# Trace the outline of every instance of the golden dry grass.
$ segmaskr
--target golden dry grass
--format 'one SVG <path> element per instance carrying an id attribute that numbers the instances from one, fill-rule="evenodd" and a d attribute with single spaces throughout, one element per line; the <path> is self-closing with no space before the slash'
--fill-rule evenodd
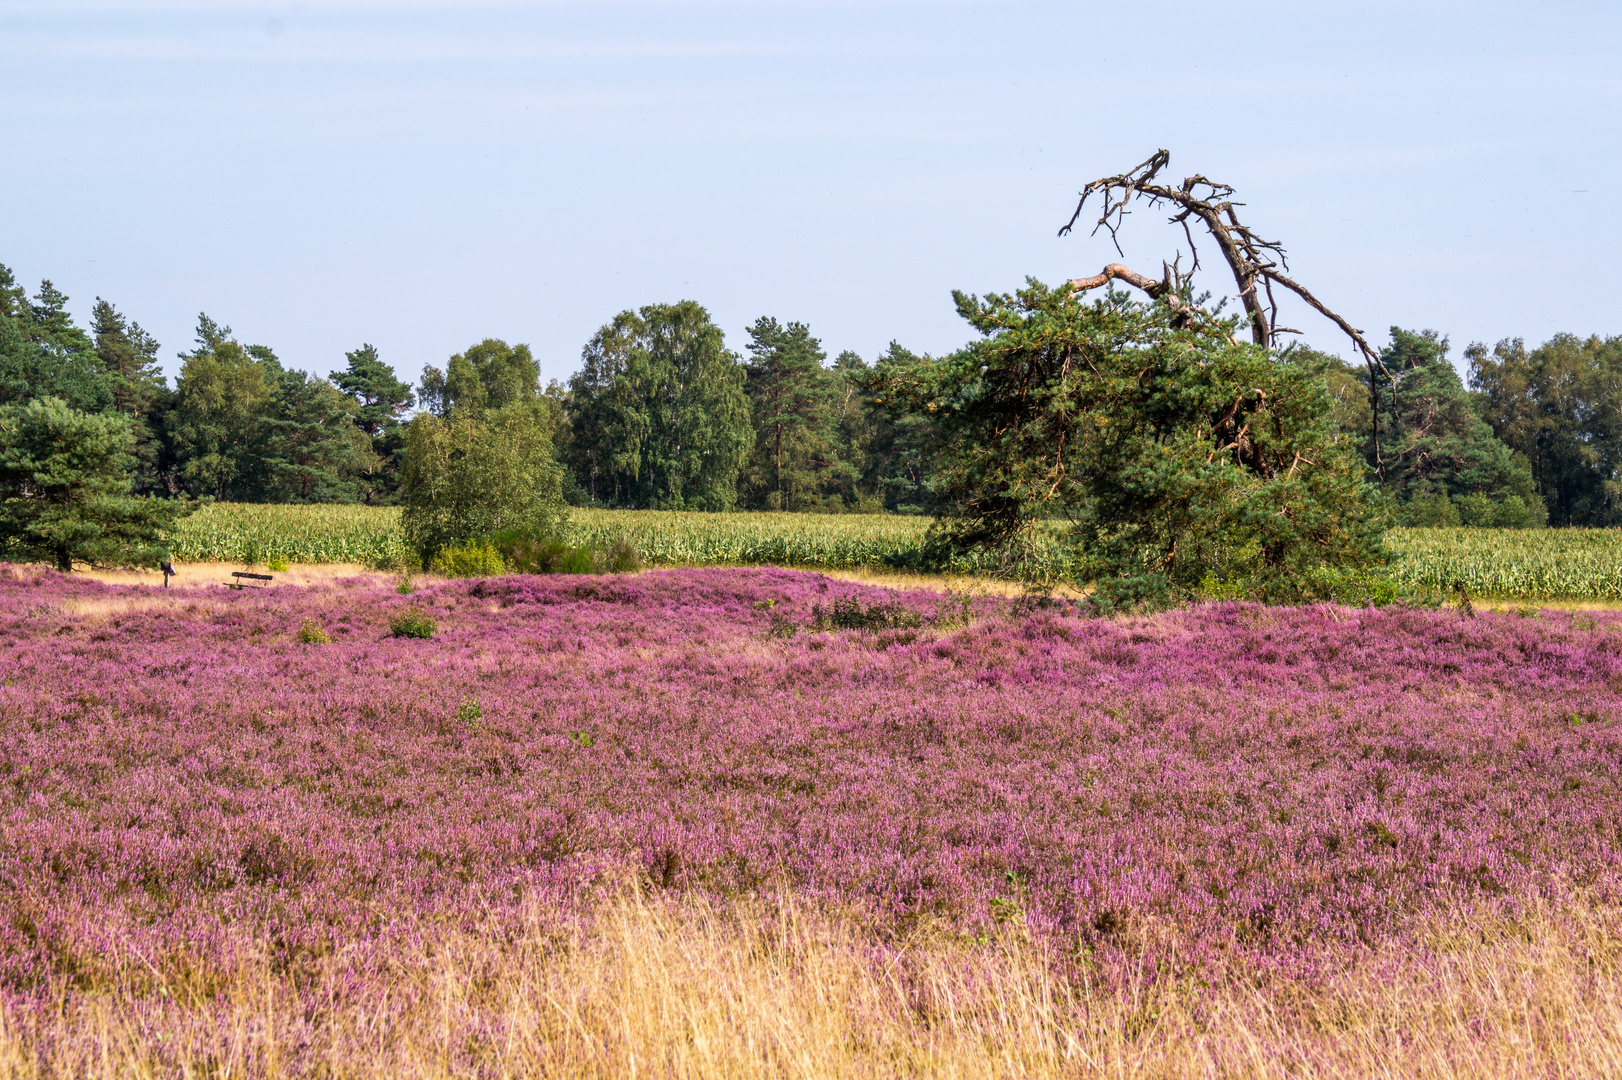
<path id="1" fill-rule="evenodd" d="M 877 570 L 829 570 L 820 572 L 833 578 L 893 589 L 918 589 L 942 593 L 949 591 L 1014 597 L 1022 594 L 1023 588 L 1016 582 L 982 576 L 927 574 Z M 287 571 L 272 572 L 261 566 L 253 567 L 256 572 L 273 574 L 272 586 L 321 584 L 344 578 L 361 577 L 383 584 L 392 584 L 398 575 L 370 570 L 360 564 L 346 563 L 292 563 Z M 170 581 L 170 590 L 204 588 L 230 583 L 232 571 L 244 570 L 242 563 L 218 562 L 176 563 L 177 576 Z M 88 578 L 111 584 L 163 586 L 163 576 L 155 571 L 137 570 L 87 570 L 74 571 Z M 425 572 L 413 576 L 420 585 L 440 581 L 441 577 Z M 1071 590 L 1061 590 L 1058 595 L 1081 595 Z"/>
<path id="2" fill-rule="evenodd" d="M 184 563 L 177 560 L 173 564 L 178 573 L 170 582 L 170 588 L 191 589 L 229 584 L 233 581 L 232 572 L 250 569 L 259 573 L 270 573 L 273 579 L 272 585 L 308 585 L 351 577 L 364 577 L 381 583 L 392 582 L 395 575 L 369 570 L 360 564 L 348 563 L 294 563 L 285 571 L 269 571 L 262 565 L 249 568 L 238 562 L 206 562 Z M 163 586 L 163 574 L 150 570 L 75 570 L 76 574 L 111 584 Z"/>
<path id="3" fill-rule="evenodd" d="M 1622 914 L 1612 907 L 1439 920 L 1418 952 L 1390 952 L 1312 986 L 1255 973 L 1214 989 L 1185 978 L 1106 991 L 1085 973 L 1066 977 L 1052 952 L 1014 929 L 995 942 L 924 931 L 900 946 L 873 938 L 858 922 L 789 903 L 717 907 L 695 900 L 655 902 L 634 895 L 606 903 L 587 924 L 567 925 L 539 913 L 525 926 L 401 933 L 399 949 L 361 961 L 341 950 L 300 971 L 277 970 L 264 955 L 219 972 L 180 958 L 109 957 L 113 975 L 85 990 L 62 990 L 53 1006 L 29 1015 L 12 1006 L 0 1013 L 0 1074 L 13 1077 L 248 1076 L 416 1077 L 493 1076 L 728 1078 L 941 1077 L 1094 1077 L 1417 1078 L 1602 1077 L 1622 1075 Z M 340 971 L 358 962 L 377 966 L 374 979 L 346 979 Z"/>

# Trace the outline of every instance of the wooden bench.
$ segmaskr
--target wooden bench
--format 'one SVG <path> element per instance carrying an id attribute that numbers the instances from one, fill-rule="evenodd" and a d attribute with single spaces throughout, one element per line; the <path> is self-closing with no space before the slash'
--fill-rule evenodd
<path id="1" fill-rule="evenodd" d="M 272 575 L 249 572 L 232 572 L 232 577 L 237 580 L 226 584 L 233 588 L 238 589 L 247 587 L 262 588 L 266 586 L 273 580 Z"/>

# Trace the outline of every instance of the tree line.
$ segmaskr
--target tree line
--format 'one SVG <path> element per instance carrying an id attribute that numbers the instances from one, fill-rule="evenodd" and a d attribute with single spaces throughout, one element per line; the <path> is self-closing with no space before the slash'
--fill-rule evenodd
<path id="1" fill-rule="evenodd" d="M 125 456 L 129 495 L 259 502 L 402 502 L 413 416 L 448 422 L 522 407 L 526 421 L 544 428 L 562 497 L 570 503 L 629 508 L 927 513 L 942 500 L 940 417 L 928 406 L 898 408 L 896 378 L 954 361 L 915 354 L 894 342 L 871 362 L 848 350 L 831 359 L 808 325 L 763 316 L 749 327 L 742 352 L 734 352 L 704 308 L 691 300 L 616 314 L 585 345 L 578 370 L 564 383 L 541 384 L 539 364 L 527 346 L 486 338 L 406 384 L 371 344 L 361 344 L 325 375 L 287 367 L 269 346 L 240 342 L 230 328 L 203 314 L 172 388 L 161 374 L 158 341 L 109 303 L 97 298 L 87 329 L 76 324 L 61 293 L 46 280 L 32 297 L 0 266 L 0 445 L 17 443 L 19 409 L 45 401 L 68 416 L 114 418 L 105 433 Z M 1417 525 L 1609 525 L 1622 520 L 1622 409 L 1615 388 L 1622 371 L 1622 339 L 1560 335 L 1533 349 L 1518 339 L 1466 348 L 1467 382 L 1449 360 L 1449 342 L 1438 334 L 1393 328 L 1375 371 L 1299 346 L 1274 354 L 1322 381 L 1335 440 L 1353 447 L 1395 520 Z"/>

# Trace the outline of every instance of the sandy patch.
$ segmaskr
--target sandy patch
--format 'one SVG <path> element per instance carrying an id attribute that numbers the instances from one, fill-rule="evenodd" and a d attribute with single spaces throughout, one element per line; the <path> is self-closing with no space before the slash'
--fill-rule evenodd
<path id="1" fill-rule="evenodd" d="M 336 564 L 295 564 L 285 571 L 272 571 L 262 566 L 251 567 L 251 572 L 270 575 L 269 587 L 290 585 L 304 586 L 329 582 L 343 578 L 361 577 L 383 584 L 392 584 L 397 576 L 391 573 L 370 570 L 361 564 L 340 563 Z M 170 582 L 170 589 L 190 589 L 227 585 L 239 580 L 232 577 L 233 572 L 250 570 L 239 563 L 217 562 L 179 563 L 174 563 L 177 574 Z M 164 583 L 163 575 L 155 571 L 137 570 L 87 570 L 74 573 L 109 584 L 155 586 L 161 589 Z M 429 579 L 429 575 L 420 575 L 419 580 Z"/>

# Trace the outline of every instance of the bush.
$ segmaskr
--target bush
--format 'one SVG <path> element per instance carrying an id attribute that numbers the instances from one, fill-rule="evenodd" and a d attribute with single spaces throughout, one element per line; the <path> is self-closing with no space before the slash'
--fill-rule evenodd
<path id="1" fill-rule="evenodd" d="M 639 551 L 631 540 L 622 533 L 609 547 L 603 558 L 604 569 L 611 573 L 635 573 L 643 567 Z"/>
<path id="2" fill-rule="evenodd" d="M 500 576 L 508 571 L 508 566 L 502 555 L 490 540 L 471 540 L 444 548 L 434 558 L 431 569 L 450 578 Z"/>
<path id="3" fill-rule="evenodd" d="M 1503 528 L 1541 528 L 1547 523 L 1547 510 L 1541 500 L 1534 498 L 1529 501 L 1518 495 L 1509 495 L 1502 500 L 1496 509 L 1494 517 L 1494 525 Z"/>
<path id="4" fill-rule="evenodd" d="M 865 608 L 859 599 L 853 598 L 848 600 L 833 600 L 831 611 L 825 612 L 820 604 L 813 605 L 811 629 L 820 631 L 852 629 L 867 632 L 881 630 L 919 628 L 922 624 L 921 615 L 907 609 L 900 602 L 877 603 Z"/>
<path id="5" fill-rule="evenodd" d="M 416 607 L 408 607 L 390 618 L 390 628 L 392 635 L 397 638 L 417 638 L 424 639 L 431 638 L 436 633 L 437 627 L 435 622 L 427 613 Z"/>
<path id="6" fill-rule="evenodd" d="M 282 558 L 271 558 L 267 564 L 267 569 L 273 572 L 285 572 L 290 569 L 290 565 L 288 561 Z"/>
<path id="7" fill-rule="evenodd" d="M 495 534 L 489 541 L 513 572 L 532 574 L 559 574 L 620 573 L 633 572 L 641 568 L 640 556 L 635 546 L 628 538 L 621 536 L 612 543 L 606 553 L 597 553 L 587 546 L 572 547 L 559 540 L 524 529 L 511 529 Z"/>
<path id="8" fill-rule="evenodd" d="M 1402 523 L 1414 527 L 1455 527 L 1461 524 L 1459 508 L 1445 493 L 1427 487 L 1415 493 L 1403 509 Z"/>
<path id="9" fill-rule="evenodd" d="M 322 627 L 313 619 L 308 618 L 303 621 L 297 634 L 297 638 L 301 643 L 311 645 L 321 645 L 330 643 L 330 637 Z"/>
<path id="10" fill-rule="evenodd" d="M 420 412 L 408 426 L 402 480 L 406 503 L 400 522 L 408 544 L 423 557 L 510 529 L 523 529 L 539 536 L 556 536 L 564 523 L 567 510 L 561 490 L 562 472 L 552 458 L 549 408 L 541 401 L 526 401 L 480 412 L 457 409 L 444 418 Z"/>

